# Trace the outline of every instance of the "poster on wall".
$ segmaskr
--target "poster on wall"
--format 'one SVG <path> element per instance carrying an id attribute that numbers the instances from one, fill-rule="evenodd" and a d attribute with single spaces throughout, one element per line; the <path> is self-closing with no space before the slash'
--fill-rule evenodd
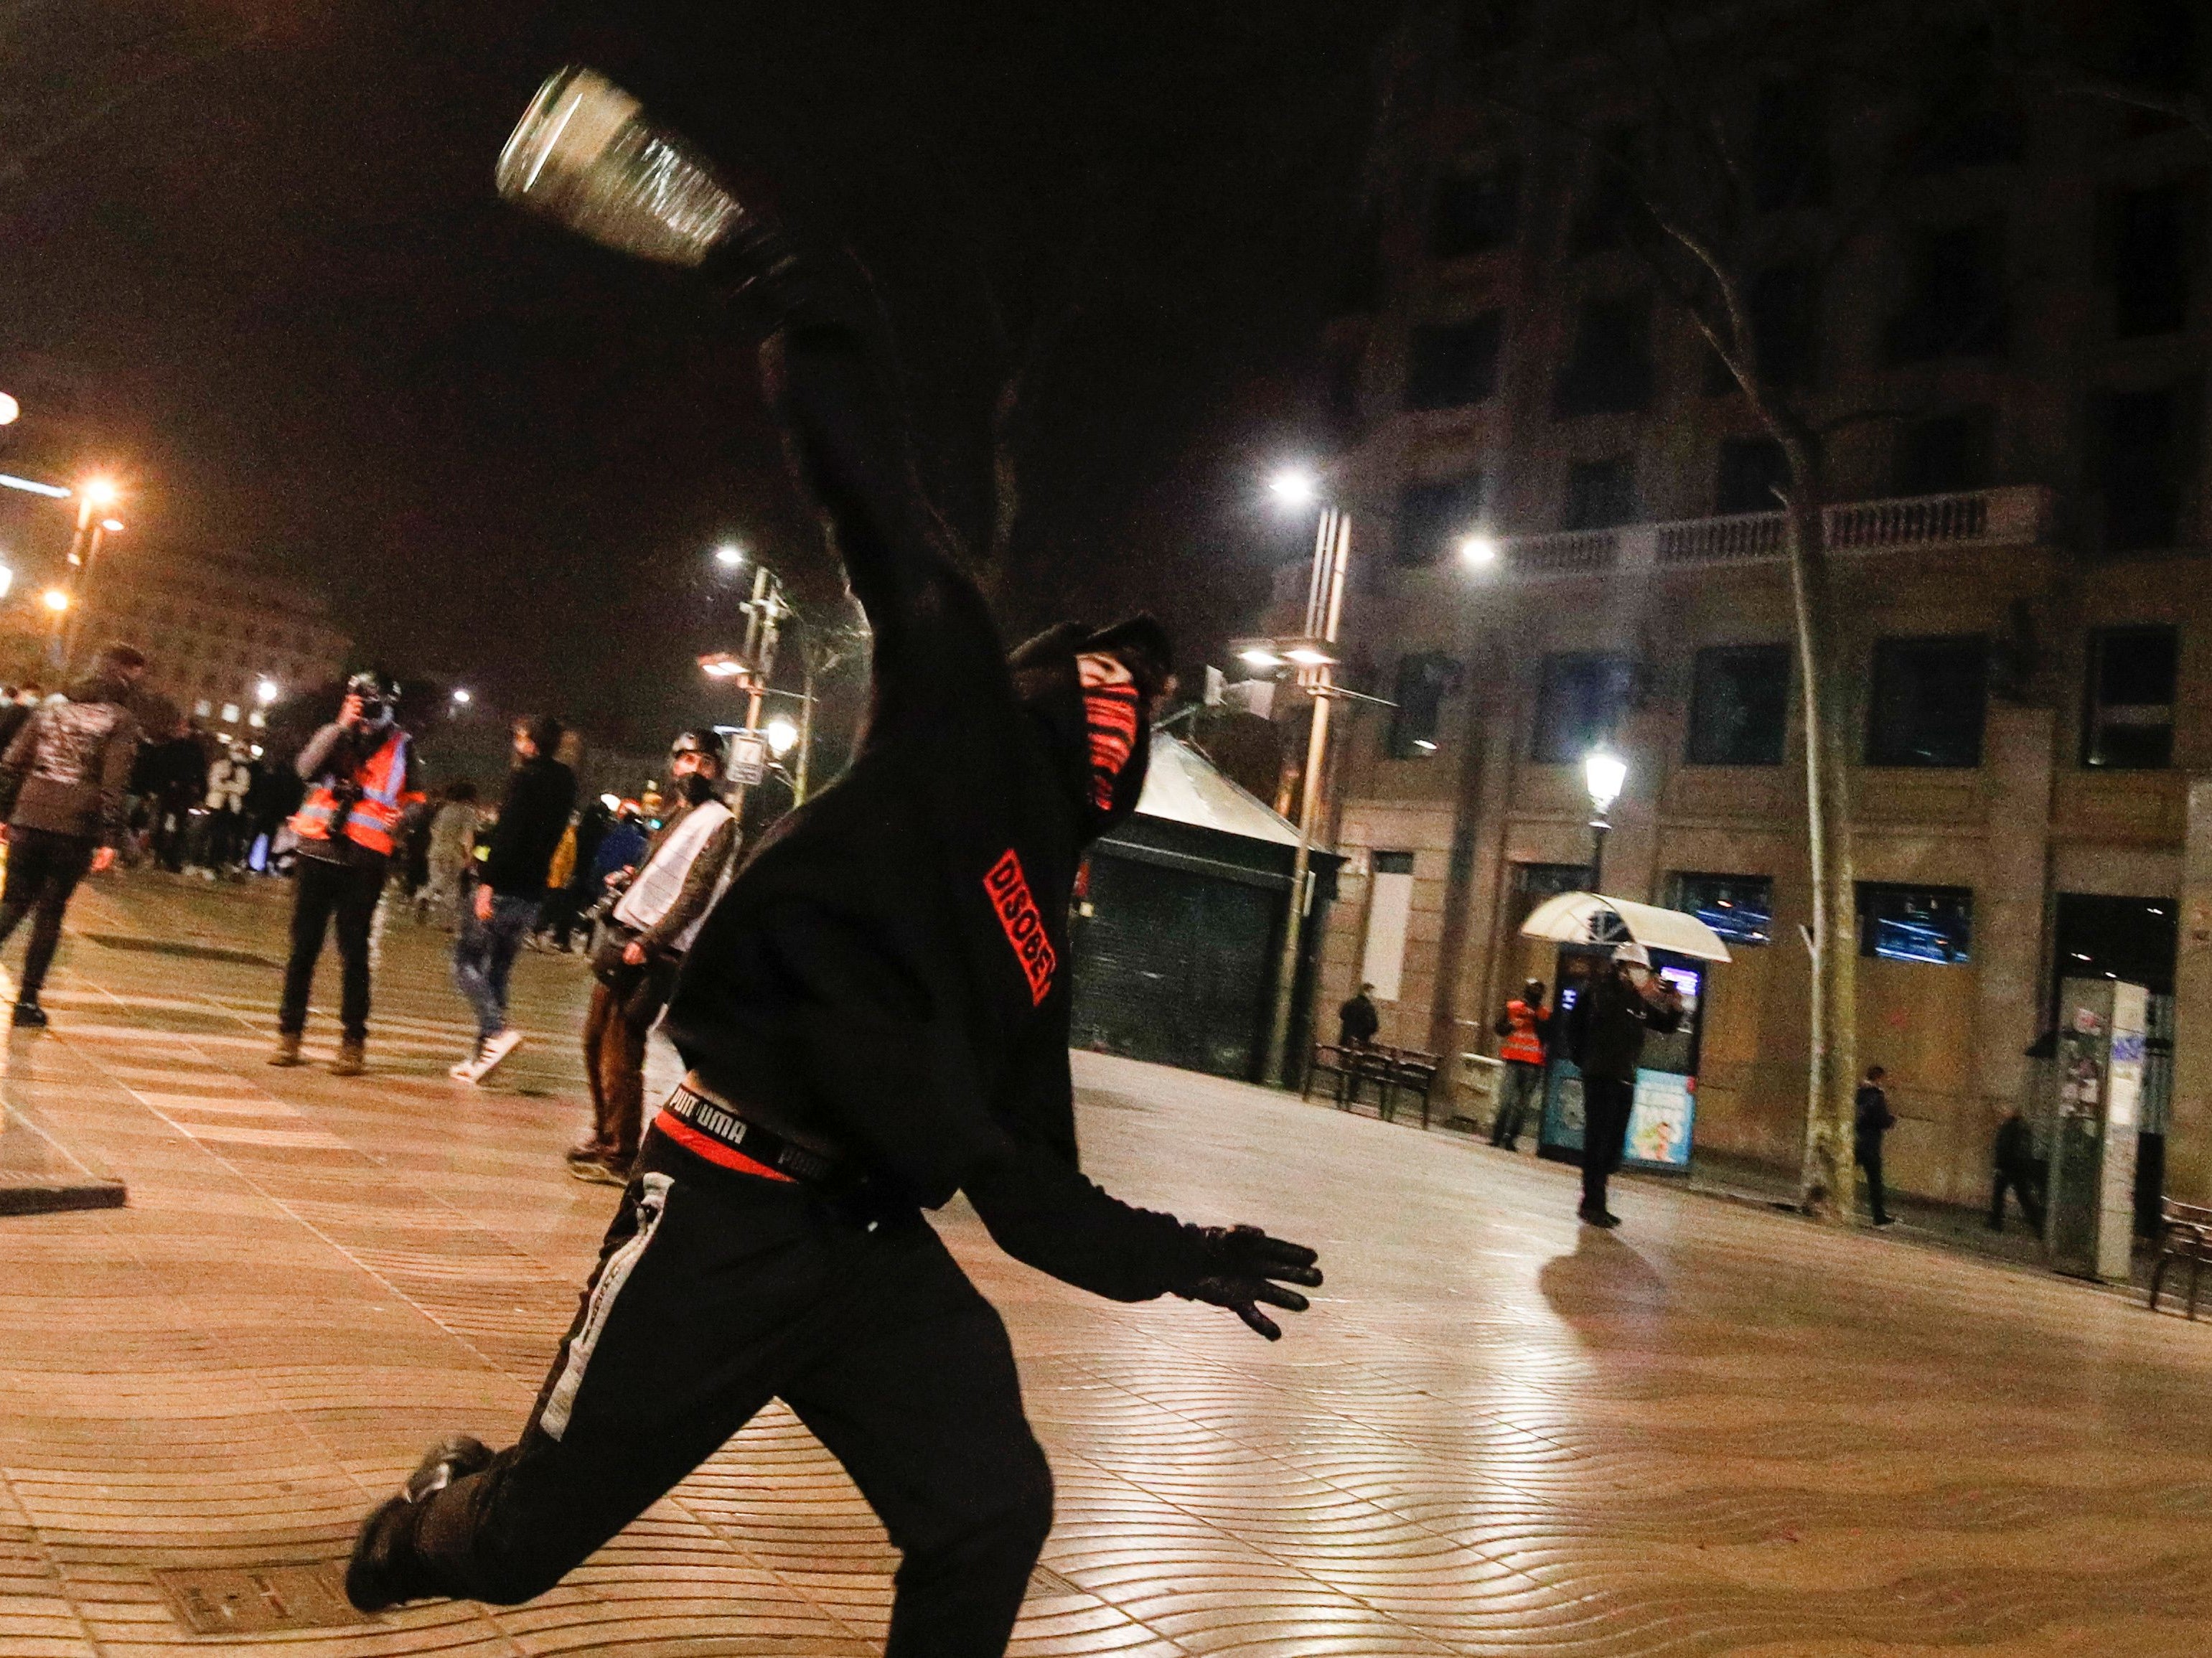
<path id="1" fill-rule="evenodd" d="M 1624 1165 L 1686 1172 L 1690 1165 L 1695 1103 L 1695 1078 L 1678 1073 L 1639 1068 L 1624 1150 Z M 1585 1133 L 1581 1074 L 1572 1062 L 1561 1058 L 1550 1066 L 1540 1140 L 1544 1151 L 1580 1153 Z"/>

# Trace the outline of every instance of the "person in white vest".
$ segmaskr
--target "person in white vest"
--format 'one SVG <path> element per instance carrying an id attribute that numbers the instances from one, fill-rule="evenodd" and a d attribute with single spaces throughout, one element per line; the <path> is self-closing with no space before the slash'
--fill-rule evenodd
<path id="1" fill-rule="evenodd" d="M 734 869 L 739 836 L 736 819 L 720 797 L 722 770 L 718 738 L 712 732 L 693 731 L 680 734 L 671 749 L 670 770 L 678 806 L 651 842 L 636 876 L 613 911 L 607 935 L 593 957 L 596 986 L 581 1039 L 594 1111 L 593 1131 L 568 1153 L 570 1172 L 582 1180 L 625 1185 L 641 1137 L 646 1039 L 672 991 L 684 955 Z"/>

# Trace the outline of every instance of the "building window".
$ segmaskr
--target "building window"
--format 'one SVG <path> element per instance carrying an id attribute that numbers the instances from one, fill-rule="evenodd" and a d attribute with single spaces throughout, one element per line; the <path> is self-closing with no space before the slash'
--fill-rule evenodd
<path id="1" fill-rule="evenodd" d="M 1496 392 L 1504 313 L 1492 311 L 1467 321 L 1417 325 L 1410 332 L 1405 403 L 1409 410 L 1433 410 L 1461 406 L 1486 400 Z"/>
<path id="2" fill-rule="evenodd" d="M 1584 865 L 1517 864 L 1514 865 L 1514 902 L 1510 931 L 1516 932 L 1534 909 L 1553 896 L 1588 890 L 1591 871 Z"/>
<path id="3" fill-rule="evenodd" d="M 2081 762 L 2084 766 L 2118 769 L 2156 769 L 2171 765 L 2173 710 L 2178 669 L 2178 637 L 2173 627 L 2133 626 L 2098 629 L 2089 637 Z"/>
<path id="4" fill-rule="evenodd" d="M 1478 169 L 1456 170 L 1444 173 L 1437 182 L 1431 206 L 1430 252 L 1439 260 L 1457 259 L 1509 246 L 1516 235 L 1519 196 L 1519 170 L 1510 162 Z"/>
<path id="5" fill-rule="evenodd" d="M 1788 464 L 1781 445 L 1769 437 L 1728 439 L 1722 446 L 1715 499 L 1715 513 L 1721 516 L 1777 511 L 1781 505 L 1777 491 L 1789 483 Z"/>
<path id="6" fill-rule="evenodd" d="M 1559 370 L 1554 386 L 1554 413 L 1561 417 L 1640 410 L 1649 405 L 1654 387 L 1650 345 L 1650 305 L 1648 296 L 1587 300 L 1580 309 L 1571 355 Z"/>
<path id="7" fill-rule="evenodd" d="M 1561 527 L 1569 531 L 1610 528 L 1633 521 L 1638 513 L 1632 459 L 1626 455 L 1575 464 L 1570 470 Z"/>
<path id="8" fill-rule="evenodd" d="M 1395 1003 L 1401 996 L 1414 878 L 1414 853 L 1402 851 L 1378 851 L 1373 853 L 1369 911 L 1362 957 L 1361 981 L 1374 985 L 1376 1000 Z"/>
<path id="9" fill-rule="evenodd" d="M 1990 354 L 2002 349 L 2005 337 L 2001 224 L 1985 222 L 1919 231 L 1911 252 L 1911 278 L 1905 308 L 1888 325 L 1887 344 L 1892 361 L 1902 363 Z"/>
<path id="10" fill-rule="evenodd" d="M 1477 473 L 1453 479 L 1407 484 L 1400 494 L 1394 549 L 1395 562 L 1404 568 L 1425 568 L 1441 562 L 1457 542 L 1482 526 L 1486 493 L 1486 476 Z"/>
<path id="11" fill-rule="evenodd" d="M 2108 203 L 2105 241 L 2114 304 L 2114 331 L 2120 337 L 2139 337 L 2176 332 L 2186 326 L 2191 287 L 2188 248 L 2195 235 L 2188 193 L 2179 185 L 2169 185 L 2149 189 L 2118 192 Z"/>
<path id="12" fill-rule="evenodd" d="M 1802 266 L 1782 266 L 1761 271 L 1753 278 L 1746 299 L 1761 377 L 1771 386 L 1798 389 L 1810 386 L 1815 378 L 1818 313 L 1817 289 L 1812 271 Z"/>
<path id="13" fill-rule="evenodd" d="M 2183 435 L 2184 411 L 2180 388 L 2169 386 L 2145 391 L 2106 394 L 2100 411 L 2098 453 L 2106 548 L 2124 550 L 2169 547 L 2179 541 L 2181 506 L 2190 471 Z"/>
<path id="14" fill-rule="evenodd" d="M 1980 636 L 1882 640 L 1875 646 L 1866 764 L 1887 767 L 1971 768 L 1980 765 L 1985 708 L 1987 645 Z"/>
<path id="15" fill-rule="evenodd" d="M 203 699 L 194 701 L 193 711 L 195 717 L 204 719 L 210 717 L 212 713 L 212 704 L 209 700 Z"/>
<path id="16" fill-rule="evenodd" d="M 226 702 L 222 706 L 220 718 L 224 723 L 235 724 L 240 717 L 240 710 L 238 703 Z"/>
<path id="17" fill-rule="evenodd" d="M 1442 700 L 1461 688 L 1462 671 L 1459 663 L 1440 653 L 1423 653 L 1402 656 L 1399 664 L 1392 715 L 1386 738 L 1386 751 L 1392 759 L 1406 760 L 1428 758 L 1437 751 Z"/>
<path id="18" fill-rule="evenodd" d="M 1973 490 L 1989 486 L 1991 410 L 1981 407 L 1907 423 L 1899 429 L 1894 462 L 1893 489 L 1898 495 L 1926 495 Z"/>
<path id="19" fill-rule="evenodd" d="M 1673 878 L 1669 908 L 1699 918 L 1730 944 L 1764 945 L 1771 942 L 1772 909 L 1771 878 L 1724 875 L 1677 873 Z"/>
<path id="20" fill-rule="evenodd" d="M 1576 209 L 1570 232 L 1570 252 L 1585 253 L 1623 246 L 1644 211 L 1632 179 L 1637 142 L 1633 128 L 1615 127 L 1601 137 L 1592 156 L 1587 183 Z"/>
<path id="21" fill-rule="evenodd" d="M 1611 738 L 1627 704 L 1633 666 L 1627 658 L 1615 654 L 1571 653 L 1548 656 L 1543 659 L 1531 758 L 1540 764 L 1579 764 L 1591 749 Z"/>
<path id="22" fill-rule="evenodd" d="M 1828 149 L 1821 101 L 1809 87 L 1775 81 L 1760 87 L 1755 107 L 1748 165 L 1754 209 L 1767 213 L 1795 206 L 1818 206 L 1827 203 L 1830 183 Z"/>
<path id="23" fill-rule="evenodd" d="M 1972 891 L 1968 889 L 1861 883 L 1856 887 L 1860 955 L 1905 962 L 1966 965 L 1971 959 Z"/>
<path id="24" fill-rule="evenodd" d="M 1687 761 L 1693 765 L 1775 765 L 1782 762 L 1785 749 L 1791 653 L 1785 644 L 1711 647 L 1698 651 L 1695 659 Z"/>

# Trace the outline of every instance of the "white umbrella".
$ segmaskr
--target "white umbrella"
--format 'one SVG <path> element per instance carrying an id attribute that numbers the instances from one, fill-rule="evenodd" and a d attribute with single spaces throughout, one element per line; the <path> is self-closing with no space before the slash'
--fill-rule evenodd
<path id="1" fill-rule="evenodd" d="M 1731 960 L 1728 949 L 1714 930 L 1692 914 L 1582 890 L 1557 895 L 1538 906 L 1521 928 L 1522 936 L 1572 944 L 1619 944 L 1628 941 L 1694 957 L 1721 962 Z"/>

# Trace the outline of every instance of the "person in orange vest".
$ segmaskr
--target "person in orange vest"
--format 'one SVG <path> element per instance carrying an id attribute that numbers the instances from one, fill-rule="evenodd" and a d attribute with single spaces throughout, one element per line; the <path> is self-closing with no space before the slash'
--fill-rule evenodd
<path id="1" fill-rule="evenodd" d="M 276 1066 L 299 1066 L 313 977 L 325 932 L 334 917 L 343 969 L 340 1048 L 330 1069 L 337 1076 L 362 1075 L 370 1000 L 369 950 L 373 920 L 395 848 L 413 771 L 409 735 L 397 724 L 392 708 L 397 690 L 372 671 L 349 678 L 337 720 L 319 730 L 301 751 L 295 767 L 308 792 L 290 827 L 300 838 L 290 950 L 280 1007 L 278 1042 L 268 1062 Z"/>
<path id="2" fill-rule="evenodd" d="M 1516 1152 L 1518 1137 L 1525 1127 L 1532 1099 L 1540 1100 L 1552 1013 L 1544 1005 L 1547 987 L 1543 981 L 1533 979 L 1525 983 L 1519 997 L 1508 1001 L 1495 1029 L 1502 1040 L 1498 1057 L 1505 1063 L 1491 1142 L 1493 1146 Z"/>

